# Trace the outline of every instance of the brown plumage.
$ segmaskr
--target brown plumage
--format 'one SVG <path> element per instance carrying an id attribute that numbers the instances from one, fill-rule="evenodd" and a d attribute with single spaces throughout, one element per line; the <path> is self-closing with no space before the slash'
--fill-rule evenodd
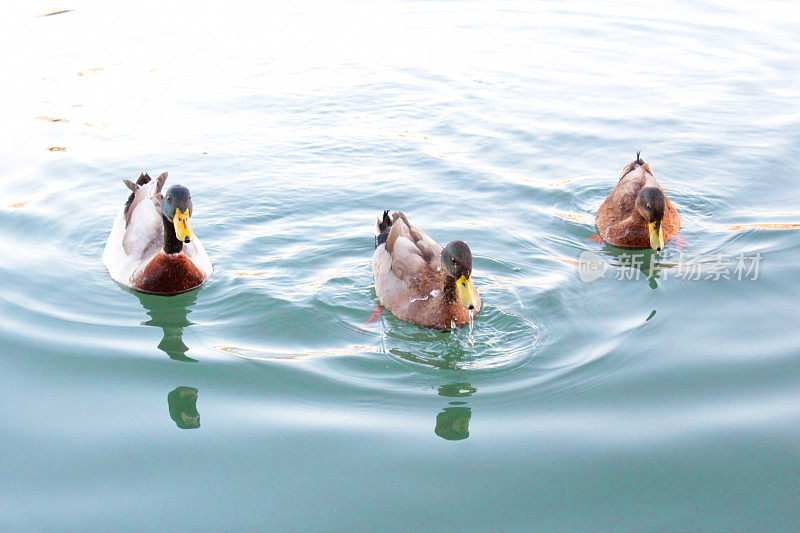
<path id="1" fill-rule="evenodd" d="M 678 213 L 654 177 L 652 169 L 648 163 L 641 159 L 637 152 L 637 159 L 626 165 L 620 175 L 618 183 L 600 207 L 596 217 L 596 224 L 599 236 L 605 243 L 621 248 L 640 249 L 652 247 L 661 250 L 652 244 L 647 224 L 654 223 L 656 228 L 660 227 L 664 243 L 679 232 L 681 225 Z"/>
<path id="2" fill-rule="evenodd" d="M 197 287 L 202 284 L 206 277 L 194 264 L 190 259 L 183 254 L 166 254 L 161 250 L 132 281 L 132 285 L 138 290 L 153 294 L 160 294 L 164 295 L 182 293 Z"/>
<path id="3" fill-rule="evenodd" d="M 373 267 L 376 293 L 381 304 L 399 319 L 434 328 L 446 328 L 454 324 L 464 324 L 470 321 L 470 306 L 474 317 L 481 309 L 481 299 L 471 282 L 472 256 L 468 246 L 461 241 L 452 241 L 444 249 L 423 232 L 410 224 L 402 212 L 394 213 L 390 221 L 387 211 L 377 227 L 376 248 L 373 257 Z"/>

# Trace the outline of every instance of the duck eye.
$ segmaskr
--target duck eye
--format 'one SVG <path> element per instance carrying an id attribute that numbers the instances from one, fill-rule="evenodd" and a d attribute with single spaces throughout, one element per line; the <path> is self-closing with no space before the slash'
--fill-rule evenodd
<path id="1" fill-rule="evenodd" d="M 167 201 L 170 203 L 172 203 L 172 199 L 171 197 L 167 197 Z"/>

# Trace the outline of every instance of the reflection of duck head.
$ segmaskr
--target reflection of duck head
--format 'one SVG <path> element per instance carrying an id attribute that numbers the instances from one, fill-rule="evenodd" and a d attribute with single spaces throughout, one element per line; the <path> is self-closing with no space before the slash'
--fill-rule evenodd
<path id="1" fill-rule="evenodd" d="M 623 269 L 622 275 L 626 276 L 626 279 L 647 280 L 652 290 L 658 288 L 658 280 L 661 276 L 661 270 L 670 266 L 659 260 L 655 252 L 651 250 L 628 250 L 606 247 L 604 253 L 615 260 L 616 264 Z"/>
<path id="2" fill-rule="evenodd" d="M 451 401 L 448 407 L 443 408 L 441 412 L 437 414 L 435 432 L 440 437 L 447 440 L 462 440 L 469 437 L 469 424 L 471 417 L 471 408 L 467 406 L 467 402 L 463 401 Z M 463 398 L 468 397 L 477 392 L 477 389 L 468 383 L 452 383 L 439 387 L 438 392 L 439 396 L 455 398 Z"/>
<path id="3" fill-rule="evenodd" d="M 200 427 L 200 416 L 197 410 L 196 405 L 198 397 L 198 392 L 195 388 L 183 386 L 179 386 L 168 394 L 167 398 L 170 416 L 179 429 L 195 429 Z"/>
<path id="4" fill-rule="evenodd" d="M 141 324 L 159 327 L 163 330 L 163 338 L 157 347 L 174 360 L 188 362 L 196 362 L 196 360 L 185 355 L 188 350 L 182 339 L 183 329 L 191 324 L 187 317 L 196 300 L 198 291 L 192 291 L 168 297 L 148 294 L 132 291 L 139 299 L 151 319 Z"/>

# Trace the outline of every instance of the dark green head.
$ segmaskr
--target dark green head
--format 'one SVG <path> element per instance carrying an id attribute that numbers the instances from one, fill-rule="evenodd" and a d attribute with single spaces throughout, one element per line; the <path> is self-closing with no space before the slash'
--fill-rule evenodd
<path id="1" fill-rule="evenodd" d="M 187 212 L 191 217 L 192 207 L 191 195 L 189 189 L 181 185 L 172 185 L 166 192 L 162 194 L 162 198 L 161 207 L 164 214 L 168 219 L 173 220 L 177 208 L 183 212 Z"/>
<path id="2" fill-rule="evenodd" d="M 194 237 L 189 220 L 192 212 L 192 203 L 189 189 L 181 185 L 172 185 L 162 196 L 161 207 L 163 216 L 173 223 L 177 239 L 182 242 L 189 243 Z"/>
<path id="3" fill-rule="evenodd" d="M 472 256 L 471 251 L 467 244 L 462 241 L 452 241 L 446 245 L 442 251 L 440 256 L 444 271 L 447 276 L 455 279 L 456 289 L 462 304 L 468 309 L 474 309 L 477 301 L 474 288 L 471 282 L 472 262 Z"/>
<path id="4" fill-rule="evenodd" d="M 666 208 L 666 198 L 662 190 L 656 187 L 644 187 L 638 192 L 635 202 L 635 211 L 646 221 L 647 225 L 651 248 L 657 251 L 661 251 L 664 246 L 662 231 L 661 226 Z"/>
<path id="5" fill-rule="evenodd" d="M 648 222 L 662 222 L 666 206 L 665 196 L 662 190 L 656 187 L 643 187 L 636 196 L 635 207 L 638 213 Z"/>
<path id="6" fill-rule="evenodd" d="M 461 277 L 470 278 L 472 269 L 472 258 L 471 251 L 467 244 L 462 241 L 452 241 L 445 246 L 441 253 L 441 260 L 445 271 L 448 275 L 457 279 Z"/>

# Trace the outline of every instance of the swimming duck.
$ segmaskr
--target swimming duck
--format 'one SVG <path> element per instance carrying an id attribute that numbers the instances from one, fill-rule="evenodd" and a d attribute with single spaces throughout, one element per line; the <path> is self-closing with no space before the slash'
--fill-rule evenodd
<path id="1" fill-rule="evenodd" d="M 664 243 L 677 234 L 680 228 L 680 219 L 676 210 L 655 179 L 651 166 L 641 158 L 638 151 L 636 159 L 624 167 L 620 175 L 618 183 L 600 207 L 596 217 L 596 224 L 599 235 L 603 241 L 615 247 L 635 249 L 651 248 L 656 251 L 661 251 L 664 247 Z"/>
<path id="2" fill-rule="evenodd" d="M 452 241 L 443 248 L 427 235 L 409 223 L 403 212 L 394 213 L 390 219 L 388 211 L 384 211 L 382 218 L 377 221 L 375 250 L 373 256 L 373 268 L 376 294 L 382 306 L 387 309 L 397 318 L 423 326 L 441 329 L 470 322 L 470 314 L 477 315 L 482 305 L 481 299 L 471 280 L 472 266 L 472 257 L 470 249 L 464 241 Z"/>
<path id="3" fill-rule="evenodd" d="M 190 222 L 192 203 L 189 189 L 180 185 L 173 185 L 163 195 L 161 191 L 167 177 L 166 171 L 154 181 L 146 174 L 141 174 L 135 183 L 128 180 L 123 180 L 131 192 L 123 208 L 116 217 L 103 254 L 103 260 L 111 276 L 118 282 L 142 292 L 166 295 L 173 295 L 193 289 L 202 284 L 212 271 L 211 262 L 201 242 L 195 238 Z"/>

